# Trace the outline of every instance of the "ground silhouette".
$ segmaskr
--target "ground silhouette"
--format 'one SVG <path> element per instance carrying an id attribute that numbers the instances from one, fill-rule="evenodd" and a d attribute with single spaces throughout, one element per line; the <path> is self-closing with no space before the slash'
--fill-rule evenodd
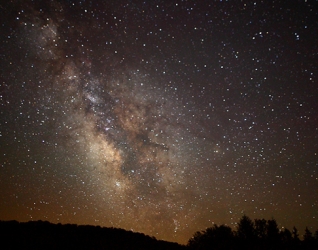
<path id="1" fill-rule="evenodd" d="M 141 250 L 145 249 L 158 250 L 203 250 L 207 249 L 222 250 L 288 250 L 296 250 L 300 249 L 309 250 L 318 250 L 318 230 L 313 234 L 307 227 L 300 238 L 298 230 L 294 227 L 291 231 L 285 228 L 280 230 L 275 219 L 266 220 L 264 219 L 257 219 L 253 220 L 245 215 L 239 221 L 235 230 L 228 226 L 224 225 L 219 226 L 215 224 L 203 231 L 196 232 L 189 240 L 186 246 L 171 242 L 164 241 L 139 233 L 116 228 L 110 228 L 97 226 L 68 224 L 54 224 L 47 221 L 32 221 L 28 222 L 8 221 L 0 221 L 0 249 L 30 249 L 34 250 L 41 249 L 51 250 L 56 249 L 92 249 L 97 250 L 102 249 L 123 250 L 127 249 L 132 250 L 136 249 Z"/>
<path id="2" fill-rule="evenodd" d="M 147 249 L 158 249 L 179 250 L 187 248 L 179 244 L 155 239 L 154 237 L 147 236 L 142 233 L 127 231 L 123 229 L 84 225 L 68 224 L 55 224 L 45 221 L 32 221 L 28 222 L 6 221 L 0 221 L 0 249 L 44 249 L 48 250 L 59 249 L 74 249 L 78 250 L 83 249 L 115 249 L 113 250 L 136 249 L 140 250 Z"/>
<path id="3" fill-rule="evenodd" d="M 209 249 L 222 250 L 276 250 L 294 250 L 298 249 L 311 250 L 318 250 L 318 230 L 313 234 L 307 227 L 303 236 L 303 240 L 300 240 L 298 230 L 294 227 L 292 231 L 285 228 L 282 230 L 279 229 L 275 219 L 266 220 L 264 219 L 259 219 L 251 220 L 248 216 L 244 215 L 238 223 L 235 231 L 230 227 L 223 225 L 220 226 L 216 225 L 205 230 L 196 232 L 188 242 L 187 247 L 194 250 L 200 249 L 201 250 Z"/>

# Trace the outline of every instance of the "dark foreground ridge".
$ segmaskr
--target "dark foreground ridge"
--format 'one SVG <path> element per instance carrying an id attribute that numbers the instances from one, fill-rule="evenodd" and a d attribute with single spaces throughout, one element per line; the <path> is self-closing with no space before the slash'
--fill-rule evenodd
<path id="1" fill-rule="evenodd" d="M 278 225 L 275 219 L 266 220 L 264 219 L 259 219 L 251 220 L 248 216 L 244 215 L 240 220 L 237 225 L 236 231 L 233 231 L 231 227 L 224 225 L 219 226 L 215 224 L 211 227 L 203 231 L 196 232 L 192 238 L 188 242 L 187 247 L 191 250 L 212 250 L 272 250 L 318 250 L 318 229 L 314 234 L 306 227 L 302 240 L 299 238 L 300 234 L 294 226 L 291 232 L 288 228 L 279 229 Z"/>
<path id="2" fill-rule="evenodd" d="M 54 249 L 91 249 L 98 250 L 100 249 L 123 250 L 127 249 L 132 250 L 136 249 L 141 250 L 145 249 L 156 250 L 183 250 L 187 249 L 192 250 L 277 250 L 318 250 L 318 230 L 313 234 L 307 227 L 301 238 L 298 230 L 294 226 L 291 232 L 288 228 L 279 229 L 275 219 L 266 220 L 260 219 L 251 220 L 248 216 L 244 215 L 239 221 L 235 230 L 226 225 L 214 225 L 206 230 L 196 232 L 189 240 L 186 246 L 176 243 L 159 240 L 141 233 L 134 232 L 121 229 L 87 225 L 65 224 L 55 224 L 45 221 L 32 221 L 28 222 L 6 221 L 0 221 L 0 249 L 43 249 L 47 250 Z"/>
<path id="3" fill-rule="evenodd" d="M 175 250 L 184 249 L 187 247 L 175 243 L 159 240 L 141 233 L 134 232 L 116 228 L 109 228 L 96 226 L 69 224 L 55 224 L 45 221 L 38 221 L 23 222 L 11 221 L 0 221 L 0 249 L 77 249 L 95 249 L 93 250 L 102 249 L 136 249 L 140 250 L 147 249 L 162 249 Z"/>

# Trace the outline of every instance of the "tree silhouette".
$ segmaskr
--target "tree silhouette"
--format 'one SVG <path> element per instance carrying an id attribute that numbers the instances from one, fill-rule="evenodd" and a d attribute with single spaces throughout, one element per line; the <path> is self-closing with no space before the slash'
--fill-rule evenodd
<path id="1" fill-rule="evenodd" d="M 201 249 L 201 247 L 200 247 L 204 242 L 204 233 L 206 232 L 202 231 L 202 232 L 197 231 L 193 236 L 193 237 L 189 239 L 187 246 L 191 249 Z"/>
<path id="2" fill-rule="evenodd" d="M 317 242 L 312 234 L 312 233 L 308 228 L 307 226 L 305 229 L 305 234 L 303 236 L 303 245 L 304 249 L 318 249 L 318 242 Z"/>
<path id="3" fill-rule="evenodd" d="M 238 224 L 237 231 L 237 235 L 239 243 L 240 246 L 245 249 L 253 249 L 253 245 L 254 245 L 257 238 L 256 236 L 256 232 L 254 228 L 254 224 L 253 222 L 248 216 L 244 215 L 243 215 Z"/>
<path id="4" fill-rule="evenodd" d="M 292 232 L 292 236 L 295 241 L 298 241 L 299 240 L 299 236 L 297 228 L 294 226 Z"/>
<path id="5" fill-rule="evenodd" d="M 196 234 L 189 241 L 187 246 L 191 249 L 216 249 L 220 249 L 224 250 L 229 249 L 234 249 L 235 243 L 234 233 L 233 232 L 231 228 L 225 225 L 221 225 L 221 226 L 214 225 L 213 227 L 208 228 L 204 231 L 200 232 L 196 232 Z"/>
<path id="6" fill-rule="evenodd" d="M 296 249 L 297 248 L 300 246 L 300 241 L 299 236 L 298 229 L 294 226 L 292 230 L 293 245 Z"/>
<path id="7" fill-rule="evenodd" d="M 304 239 L 304 241 L 310 241 L 314 239 L 313 235 L 312 237 L 312 233 L 308 228 L 307 226 L 305 229 L 305 233 L 303 237 Z"/>
<path id="8" fill-rule="evenodd" d="M 277 223 L 275 219 L 272 219 L 267 221 L 267 237 L 266 242 L 267 240 L 268 247 L 273 248 L 276 246 L 279 246 L 280 241 L 280 237 L 279 230 Z"/>
<path id="9" fill-rule="evenodd" d="M 190 249 L 231 249 L 243 250 L 241 249 L 262 250 L 318 250 L 318 230 L 316 231 L 314 236 L 308 228 L 305 229 L 304 240 L 300 241 L 298 230 L 294 227 L 292 231 L 291 231 L 286 228 L 279 230 L 278 225 L 275 219 L 266 220 L 264 219 L 255 219 L 254 223 L 248 216 L 244 215 L 240 220 L 237 227 L 237 231 L 233 231 L 230 227 L 223 225 L 220 226 L 214 225 L 204 231 L 196 232 L 193 237 L 189 241 L 187 247 Z"/>
<path id="10" fill-rule="evenodd" d="M 285 228 L 280 232 L 280 236 L 281 244 L 287 249 L 292 249 L 293 241 L 292 243 L 293 239 L 291 231 L 286 228 Z"/>
<path id="11" fill-rule="evenodd" d="M 234 235 L 231 228 L 227 226 L 223 225 L 220 226 L 214 225 L 214 227 L 210 228 L 209 227 L 206 231 L 207 240 L 210 244 L 210 246 L 212 246 L 216 248 L 217 249 L 231 249 L 233 244 L 234 239 Z"/>
<path id="12" fill-rule="evenodd" d="M 318 230 L 316 230 L 315 233 L 314 237 L 317 242 L 318 240 Z"/>
<path id="13" fill-rule="evenodd" d="M 254 222 L 255 231 L 256 237 L 257 237 L 261 240 L 264 240 L 266 237 L 266 229 L 267 231 L 266 227 L 267 227 L 266 223 L 267 223 L 265 219 L 255 219 Z"/>
<path id="14" fill-rule="evenodd" d="M 252 221 L 248 216 L 244 215 L 243 216 L 240 220 L 238 224 L 237 233 L 238 237 L 242 239 L 249 240 L 253 240 L 255 237 L 254 223 Z"/>

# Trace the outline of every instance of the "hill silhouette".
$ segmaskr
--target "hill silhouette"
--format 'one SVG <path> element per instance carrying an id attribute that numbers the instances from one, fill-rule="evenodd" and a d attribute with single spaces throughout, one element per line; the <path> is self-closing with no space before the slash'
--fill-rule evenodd
<path id="1" fill-rule="evenodd" d="M 140 250 L 147 249 L 157 249 L 178 250 L 185 249 L 186 247 L 178 244 L 161 240 L 139 233 L 116 228 L 109 228 L 97 226 L 69 224 L 54 224 L 47 221 L 40 221 L 19 222 L 17 221 L 0 221 L 0 249 L 44 249 L 48 250 L 53 249 L 92 249 L 96 250 L 103 249 L 136 249 Z"/>
<path id="2" fill-rule="evenodd" d="M 122 229 L 87 225 L 67 224 L 54 224 L 47 221 L 31 221 L 27 222 L 9 221 L 0 221 L 0 249 L 30 249 L 34 250 L 41 249 L 51 250 L 56 249 L 92 249 L 97 250 L 102 249 L 123 250 L 127 249 L 132 250 L 141 250 L 146 249 L 157 250 L 198 250 L 210 249 L 219 250 L 241 250 L 245 249 L 256 250 L 285 250 L 296 250 L 300 249 L 313 250 L 318 250 L 318 230 L 313 233 L 307 228 L 306 228 L 301 241 L 299 231 L 294 227 L 291 231 L 286 228 L 280 230 L 275 219 L 266 220 L 260 219 L 251 220 L 248 216 L 244 215 L 239 221 L 235 230 L 226 225 L 215 225 L 205 230 L 196 232 L 189 240 L 186 246 L 176 243 L 159 240 L 141 233 L 129 231 Z"/>

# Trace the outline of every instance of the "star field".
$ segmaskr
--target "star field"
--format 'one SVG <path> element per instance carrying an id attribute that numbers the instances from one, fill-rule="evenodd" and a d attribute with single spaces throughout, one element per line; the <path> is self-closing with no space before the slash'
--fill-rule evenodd
<path id="1" fill-rule="evenodd" d="M 110 226 L 142 232 L 160 239 L 185 243 L 196 231 L 205 229 L 214 223 L 234 226 L 244 213 L 253 218 L 275 218 L 281 227 L 291 228 L 295 225 L 301 233 L 306 226 L 314 232 L 318 226 L 318 110 L 317 63 L 318 43 L 317 22 L 318 18 L 317 5 L 314 1 L 295 1 L 288 4 L 275 1 L 82 1 L 10 1 L 0 5 L 1 18 L 0 145 L 0 220 L 30 220 Z"/>

